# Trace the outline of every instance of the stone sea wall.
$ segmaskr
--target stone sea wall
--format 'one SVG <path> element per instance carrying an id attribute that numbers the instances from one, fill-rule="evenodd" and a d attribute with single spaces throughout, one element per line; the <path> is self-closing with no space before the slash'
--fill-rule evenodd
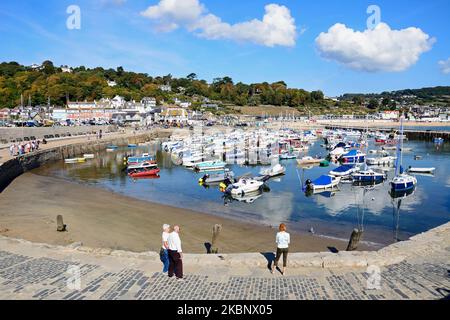
<path id="1" fill-rule="evenodd" d="M 290 268 L 330 269 L 343 268 L 366 268 L 370 266 L 383 267 L 399 264 L 404 261 L 418 258 L 422 259 L 432 254 L 440 256 L 448 255 L 450 244 L 450 222 L 426 232 L 415 236 L 406 241 L 397 243 L 373 252 L 362 252 L 358 251 L 333 253 L 329 252 L 307 253 L 290 253 L 288 261 Z M 8 238 L 0 235 L 0 247 L 2 242 L 8 245 L 19 244 L 35 252 L 49 250 L 55 254 L 65 255 L 75 253 L 80 253 L 88 256 L 126 260 L 131 264 L 136 265 L 147 262 L 159 262 L 159 252 L 144 252 L 140 253 L 104 248 L 96 248 L 86 247 L 77 242 L 67 246 L 57 246 L 41 243 L 33 243 L 25 240 Z M 212 254 L 191 254 L 185 253 L 183 258 L 184 264 L 217 270 L 217 268 L 231 268 L 235 267 L 266 268 L 268 264 L 267 258 L 260 253 Z"/>
<path id="2" fill-rule="evenodd" d="M 146 142 L 158 138 L 165 138 L 170 136 L 170 131 L 157 130 L 157 131 L 150 132 L 116 138 L 89 141 L 81 143 L 68 144 L 63 146 L 42 150 L 7 161 L 0 166 L 0 194 L 12 181 L 23 173 L 39 167 L 44 164 L 51 161 L 56 161 L 79 156 L 88 153 L 94 153 L 105 149 L 109 145 L 113 144 L 118 146 Z"/>

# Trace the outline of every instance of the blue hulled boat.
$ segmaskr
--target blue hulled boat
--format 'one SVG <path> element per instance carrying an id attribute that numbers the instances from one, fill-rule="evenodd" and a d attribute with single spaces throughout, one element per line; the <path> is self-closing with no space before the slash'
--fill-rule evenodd
<path id="1" fill-rule="evenodd" d="M 417 183 L 417 179 L 413 176 L 407 174 L 403 172 L 402 159 L 403 139 L 399 139 L 397 150 L 397 159 L 395 167 L 396 168 L 395 172 L 395 176 L 391 182 L 391 190 L 396 193 L 397 192 L 402 192 L 412 190 L 414 189 Z M 400 122 L 400 136 L 404 135 L 403 134 L 403 116 Z"/>
<path id="2" fill-rule="evenodd" d="M 364 163 L 365 161 L 366 154 L 365 154 L 358 150 L 352 150 L 345 154 L 339 159 L 344 163 L 349 164 Z"/>

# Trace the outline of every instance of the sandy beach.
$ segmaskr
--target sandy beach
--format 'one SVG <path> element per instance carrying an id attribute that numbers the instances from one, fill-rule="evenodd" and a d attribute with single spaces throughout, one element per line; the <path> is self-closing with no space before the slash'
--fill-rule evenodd
<path id="1" fill-rule="evenodd" d="M 276 230 L 272 228 L 238 221 L 139 200 L 101 189 L 70 182 L 56 178 L 37 175 L 33 173 L 26 173 L 15 180 L 0 196 L 0 235 L 58 245 L 66 245 L 76 242 L 82 242 L 85 246 L 119 249 L 137 252 L 159 251 L 161 227 L 163 223 L 182 225 L 182 238 L 185 253 L 206 253 L 205 243 L 211 242 L 213 224 L 222 224 L 223 228 L 220 238 L 219 248 L 221 253 L 264 252 L 274 250 L 274 239 Z M 291 251 L 304 252 L 329 251 L 330 246 L 344 251 L 348 242 L 300 233 L 291 233 L 292 240 Z M 69 232 L 61 233 L 56 231 L 56 217 L 59 213 L 63 216 Z M 371 249 L 362 243 L 359 250 Z"/>

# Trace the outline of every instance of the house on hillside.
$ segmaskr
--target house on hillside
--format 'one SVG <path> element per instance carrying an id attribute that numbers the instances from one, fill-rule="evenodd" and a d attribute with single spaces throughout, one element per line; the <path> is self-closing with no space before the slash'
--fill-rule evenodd
<path id="1" fill-rule="evenodd" d="M 170 92 L 172 91 L 172 87 L 169 85 L 160 85 L 159 88 L 161 91 L 166 92 Z"/>

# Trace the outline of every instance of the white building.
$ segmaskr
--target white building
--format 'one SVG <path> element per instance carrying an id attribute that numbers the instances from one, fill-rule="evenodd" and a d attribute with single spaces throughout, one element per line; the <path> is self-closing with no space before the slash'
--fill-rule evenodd
<path id="1" fill-rule="evenodd" d="M 151 109 L 155 109 L 157 105 L 157 102 L 155 98 L 151 97 L 145 97 L 141 100 L 141 104 L 145 106 L 147 108 Z"/>
<path id="2" fill-rule="evenodd" d="M 113 80 L 107 80 L 107 83 L 109 87 L 113 87 L 117 86 L 117 83 Z"/>

